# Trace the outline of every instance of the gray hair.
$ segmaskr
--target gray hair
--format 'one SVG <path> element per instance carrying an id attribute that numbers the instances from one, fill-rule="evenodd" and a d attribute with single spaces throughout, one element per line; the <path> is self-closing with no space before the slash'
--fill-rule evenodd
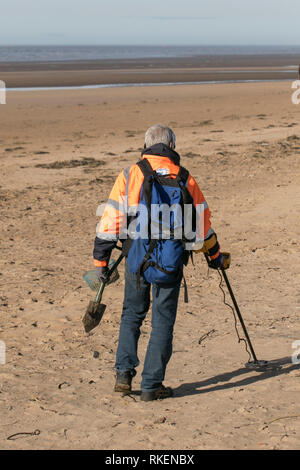
<path id="1" fill-rule="evenodd" d="M 145 134 L 145 144 L 146 148 L 148 148 L 155 144 L 160 143 L 164 144 L 168 146 L 172 143 L 172 148 L 175 148 L 176 137 L 174 132 L 168 127 L 161 124 L 155 124 L 148 129 Z"/>

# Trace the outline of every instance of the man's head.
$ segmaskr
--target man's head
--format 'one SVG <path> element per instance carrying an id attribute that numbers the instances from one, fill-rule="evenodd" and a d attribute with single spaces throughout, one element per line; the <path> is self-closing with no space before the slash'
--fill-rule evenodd
<path id="1" fill-rule="evenodd" d="M 166 145 L 175 150 L 176 137 L 174 132 L 168 127 L 161 124 L 155 124 L 148 129 L 145 134 L 145 148 L 148 148 L 156 144 L 161 143 Z"/>

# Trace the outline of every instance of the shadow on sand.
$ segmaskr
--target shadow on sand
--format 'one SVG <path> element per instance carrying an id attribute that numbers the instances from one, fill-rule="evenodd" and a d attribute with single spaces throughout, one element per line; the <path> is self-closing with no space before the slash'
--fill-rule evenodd
<path id="1" fill-rule="evenodd" d="M 174 397 L 181 397 L 206 393 L 239 387 L 243 387 L 272 377 L 287 374 L 294 370 L 300 369 L 300 364 L 293 364 L 291 361 L 291 356 L 271 361 L 269 363 L 271 367 L 270 369 L 255 371 L 245 367 L 229 372 L 224 373 L 202 381 L 189 383 L 185 383 L 174 389 Z M 235 378 L 240 377 L 247 373 L 247 377 L 233 382 L 229 382 Z"/>

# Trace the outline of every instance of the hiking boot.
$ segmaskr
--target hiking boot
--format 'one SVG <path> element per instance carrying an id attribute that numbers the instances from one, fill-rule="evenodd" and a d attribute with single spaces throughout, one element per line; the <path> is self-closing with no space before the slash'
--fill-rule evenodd
<path id="1" fill-rule="evenodd" d="M 131 384 L 133 376 L 133 374 L 129 371 L 125 371 L 123 372 L 117 372 L 116 377 L 116 381 L 114 389 L 115 392 L 131 393 Z"/>
<path id="2" fill-rule="evenodd" d="M 170 387 L 166 387 L 162 385 L 161 386 L 158 390 L 150 392 L 144 391 L 141 392 L 141 400 L 143 401 L 147 401 L 160 400 L 166 398 L 172 397 L 173 395 L 173 391 Z"/>

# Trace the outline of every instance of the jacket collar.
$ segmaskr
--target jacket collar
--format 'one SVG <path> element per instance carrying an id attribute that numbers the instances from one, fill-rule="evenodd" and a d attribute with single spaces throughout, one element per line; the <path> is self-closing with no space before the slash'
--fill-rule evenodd
<path id="1" fill-rule="evenodd" d="M 177 152 L 166 145 L 161 143 L 158 143 L 148 148 L 143 150 L 141 153 L 142 157 L 147 155 L 160 156 L 168 158 L 176 165 L 180 166 L 180 156 Z"/>

